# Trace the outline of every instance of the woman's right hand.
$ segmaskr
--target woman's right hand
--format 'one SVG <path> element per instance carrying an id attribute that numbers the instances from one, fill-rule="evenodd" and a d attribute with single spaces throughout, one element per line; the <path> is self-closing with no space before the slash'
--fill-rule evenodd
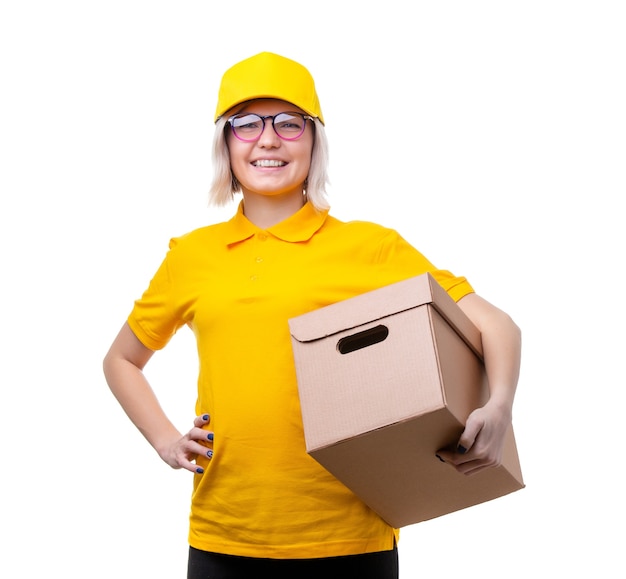
<path id="1" fill-rule="evenodd" d="M 203 474 L 204 470 L 194 462 L 199 455 L 204 456 L 211 459 L 213 455 L 213 441 L 214 433 L 205 429 L 210 421 L 210 417 L 207 413 L 196 417 L 194 420 L 194 426 L 188 432 L 160 454 L 162 459 L 170 466 L 175 469 L 182 468 L 197 474 Z"/>
<path id="2" fill-rule="evenodd" d="M 111 390 L 130 419 L 166 463 L 176 469 L 182 468 L 198 474 L 205 472 L 194 462 L 198 456 L 212 458 L 213 448 L 213 432 L 205 429 L 210 421 L 210 416 L 206 414 L 194 418 L 194 426 L 188 433 L 181 437 L 180 431 L 175 427 L 165 414 L 144 374 L 143 369 L 154 353 L 138 339 L 126 321 L 106 354 L 103 364 L 104 373 Z"/>

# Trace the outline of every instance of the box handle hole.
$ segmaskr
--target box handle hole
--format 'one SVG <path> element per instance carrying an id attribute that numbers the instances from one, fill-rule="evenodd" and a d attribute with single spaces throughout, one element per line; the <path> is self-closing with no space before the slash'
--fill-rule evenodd
<path id="1" fill-rule="evenodd" d="M 347 354 L 354 351 L 359 350 L 383 341 L 387 338 L 389 331 L 387 327 L 383 325 L 379 325 L 374 327 L 340 339 L 337 344 L 338 351 L 342 354 Z"/>

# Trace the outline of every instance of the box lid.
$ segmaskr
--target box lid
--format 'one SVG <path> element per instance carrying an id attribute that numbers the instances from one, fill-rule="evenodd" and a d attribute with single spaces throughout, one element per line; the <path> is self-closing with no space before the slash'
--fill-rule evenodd
<path id="1" fill-rule="evenodd" d="M 290 331 L 293 338 L 299 342 L 310 342 L 328 337 L 346 330 L 355 328 L 407 310 L 429 304 L 433 306 L 455 330 L 475 353 L 482 359 L 482 346 L 480 332 L 429 272 L 401 281 L 298 316 L 289 320 Z"/>

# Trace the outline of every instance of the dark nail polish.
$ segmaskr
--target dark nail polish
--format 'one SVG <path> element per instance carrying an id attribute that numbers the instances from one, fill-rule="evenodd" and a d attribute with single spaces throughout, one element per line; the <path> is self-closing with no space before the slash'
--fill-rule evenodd
<path id="1" fill-rule="evenodd" d="M 202 419 L 206 421 L 209 420 L 209 416 L 208 414 L 204 414 L 202 417 Z"/>
<path id="2" fill-rule="evenodd" d="M 214 432 L 213 434 L 212 432 L 207 434 L 207 438 L 209 441 L 213 441 L 214 439 Z"/>
<path id="3" fill-rule="evenodd" d="M 205 473 L 204 472 L 204 469 L 200 467 L 199 466 L 196 470 L 196 473 L 201 474 Z"/>
<path id="4" fill-rule="evenodd" d="M 208 458 L 212 458 L 213 456 L 213 452 L 212 450 L 208 450 L 207 453 L 206 452 Z"/>
<path id="5" fill-rule="evenodd" d="M 465 454 L 467 451 L 468 450 L 464 447 L 465 446 L 459 445 L 457 447 L 457 452 L 460 454 Z"/>

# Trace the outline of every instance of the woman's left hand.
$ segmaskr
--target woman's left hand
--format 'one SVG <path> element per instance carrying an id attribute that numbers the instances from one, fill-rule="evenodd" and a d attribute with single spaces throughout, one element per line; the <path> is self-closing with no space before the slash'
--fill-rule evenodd
<path id="1" fill-rule="evenodd" d="M 498 466 L 501 462 L 506 432 L 511 423 L 511 409 L 499 406 L 494 402 L 488 402 L 486 405 L 473 411 L 468 417 L 465 429 L 458 442 L 456 451 L 444 450 L 438 451 L 437 456 L 445 462 L 451 465 L 462 474 L 471 475 L 487 468 Z"/>

